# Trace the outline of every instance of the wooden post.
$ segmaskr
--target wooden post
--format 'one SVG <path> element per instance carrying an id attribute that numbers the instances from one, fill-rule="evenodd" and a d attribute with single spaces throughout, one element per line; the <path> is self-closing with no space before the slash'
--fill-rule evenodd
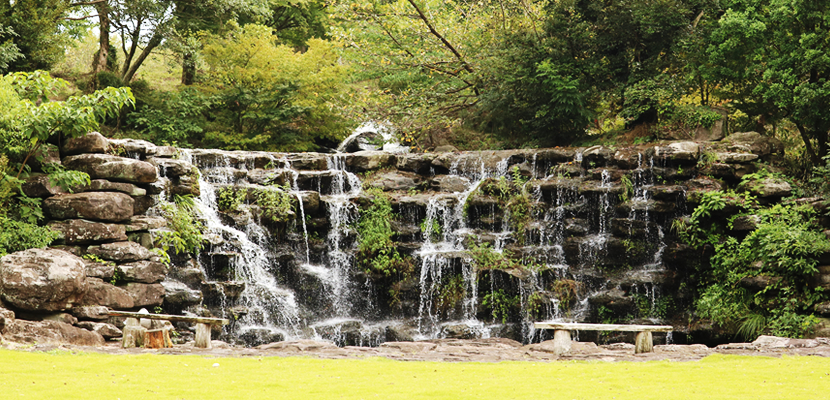
<path id="1" fill-rule="evenodd" d="M 126 325 L 122 331 L 122 348 L 142 347 L 144 345 L 144 341 L 146 329 L 140 326 L 134 325 Z"/>
<path id="2" fill-rule="evenodd" d="M 569 354 L 571 347 L 571 340 L 570 331 L 566 330 L 555 330 L 554 333 L 553 345 L 554 347 L 554 354 L 559 355 Z"/>
<path id="3" fill-rule="evenodd" d="M 635 340 L 635 354 L 648 353 L 653 351 L 653 340 L 651 331 L 644 331 L 638 333 Z"/>
<path id="4" fill-rule="evenodd" d="M 203 323 L 196 323 L 195 347 L 199 348 L 210 349 L 212 348 L 211 341 L 211 328 L 209 324 Z"/>

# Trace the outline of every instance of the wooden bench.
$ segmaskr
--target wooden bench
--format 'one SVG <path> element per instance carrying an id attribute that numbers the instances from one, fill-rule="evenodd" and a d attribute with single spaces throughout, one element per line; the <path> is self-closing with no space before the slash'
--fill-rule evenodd
<path id="1" fill-rule="evenodd" d="M 534 324 L 535 329 L 554 329 L 554 353 L 558 355 L 566 354 L 570 351 L 571 343 L 571 338 L 570 331 L 629 331 L 638 332 L 635 341 L 635 354 L 653 352 L 653 343 L 652 332 L 669 332 L 673 330 L 673 327 L 668 325 L 635 325 L 613 324 L 571 323 L 547 322 L 539 322 Z"/>
<path id="2" fill-rule="evenodd" d="M 108 315 L 120 317 L 129 317 L 122 335 L 122 347 L 135 347 L 141 342 L 147 347 L 171 347 L 172 343 L 169 338 L 169 332 L 166 330 L 146 330 L 138 325 L 138 320 L 144 319 L 174 321 L 196 323 L 195 347 L 209 349 L 211 348 L 211 325 L 229 325 L 229 320 L 220 318 L 198 317 L 193 317 L 177 315 L 159 314 L 149 314 L 134 312 L 129 312 L 110 310 Z M 161 346 L 157 345 L 160 340 Z M 129 320 L 134 318 L 134 322 Z"/>

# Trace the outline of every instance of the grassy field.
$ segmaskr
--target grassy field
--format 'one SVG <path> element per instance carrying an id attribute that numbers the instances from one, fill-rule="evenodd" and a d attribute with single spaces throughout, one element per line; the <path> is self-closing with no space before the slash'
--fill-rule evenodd
<path id="1" fill-rule="evenodd" d="M 113 355 L 60 352 L 40 353 L 0 350 L 0 399 L 363 399 L 815 399 L 827 399 L 830 393 L 830 358 L 792 357 L 774 358 L 713 355 L 697 362 L 646 362 L 642 363 L 568 362 L 539 363 L 513 362 L 491 364 L 471 363 L 401 362 L 382 359 L 350 360 L 322 360 L 307 358 L 210 358 L 199 356 L 139 355 Z"/>

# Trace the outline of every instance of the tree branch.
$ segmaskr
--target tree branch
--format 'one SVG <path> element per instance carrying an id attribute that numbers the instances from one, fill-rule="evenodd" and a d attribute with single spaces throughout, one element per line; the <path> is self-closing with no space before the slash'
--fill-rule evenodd
<path id="1" fill-rule="evenodd" d="M 442 42 L 455 56 L 462 64 L 465 70 L 466 70 L 470 73 L 475 73 L 471 66 L 467 63 L 463 57 L 454 46 L 437 31 L 427 17 L 414 1 L 415 0 L 408 0 L 409 3 L 414 7 L 418 14 L 420 18 L 426 25 L 432 34 Z"/>

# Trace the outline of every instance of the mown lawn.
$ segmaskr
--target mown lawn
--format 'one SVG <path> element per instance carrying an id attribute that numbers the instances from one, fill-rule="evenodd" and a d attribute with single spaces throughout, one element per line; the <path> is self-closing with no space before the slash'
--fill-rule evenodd
<path id="1" fill-rule="evenodd" d="M 830 395 L 830 358 L 802 357 L 769 358 L 713 355 L 697 362 L 555 362 L 551 363 L 511 362 L 490 364 L 474 363 L 401 362 L 382 359 L 350 360 L 322 360 L 307 358 L 209 358 L 201 356 L 139 355 L 114 355 L 60 352 L 42 353 L 0 350 L 0 399 L 338 399 L 712 399 L 827 399 Z"/>

